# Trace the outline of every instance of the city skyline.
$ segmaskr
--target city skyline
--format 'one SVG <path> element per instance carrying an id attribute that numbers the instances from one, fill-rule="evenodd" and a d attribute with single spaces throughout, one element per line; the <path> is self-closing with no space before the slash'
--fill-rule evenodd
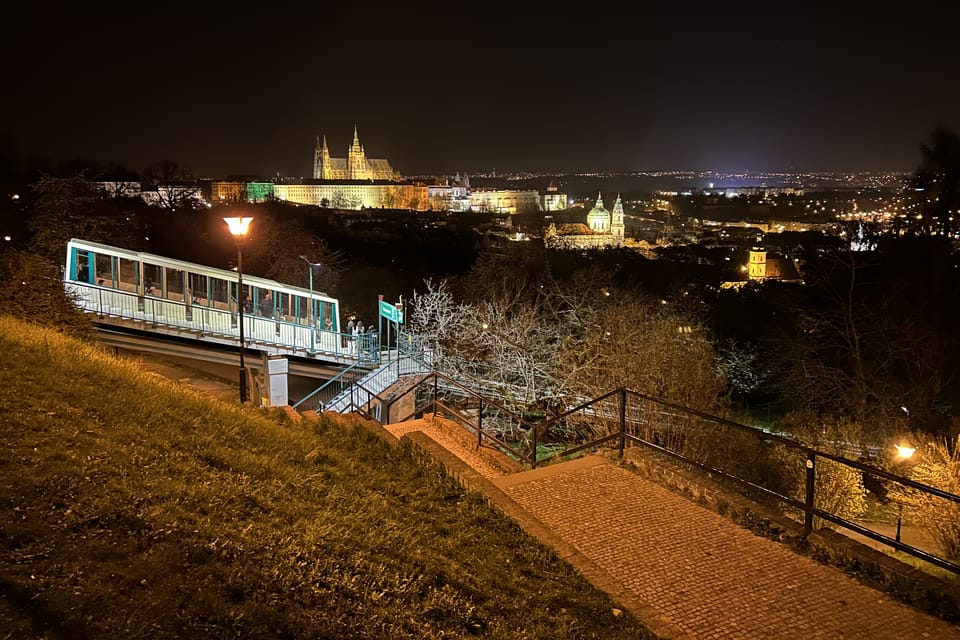
<path id="1" fill-rule="evenodd" d="M 0 108 L 3 151 L 12 155 L 118 163 L 137 171 L 164 159 L 180 163 L 202 178 L 240 174 L 310 177 L 316 137 L 326 135 L 332 155 L 345 156 L 356 126 L 368 157 L 385 158 L 403 175 L 526 171 L 548 173 L 657 171 L 774 172 L 912 171 L 920 161 L 920 147 L 937 126 L 956 131 L 960 109 L 957 56 L 950 50 L 954 10 L 915 5 L 909 14 L 864 13 L 843 7 L 774 16 L 763 5 L 727 7 L 724 13 L 657 7 L 632 15 L 524 11 L 488 5 L 472 13 L 454 13 L 456 7 L 429 3 L 410 8 L 271 9 L 274 17 L 173 5 L 140 9 L 135 17 L 105 7 L 14 8 L 11 32 L 4 45 L 12 90 Z"/>

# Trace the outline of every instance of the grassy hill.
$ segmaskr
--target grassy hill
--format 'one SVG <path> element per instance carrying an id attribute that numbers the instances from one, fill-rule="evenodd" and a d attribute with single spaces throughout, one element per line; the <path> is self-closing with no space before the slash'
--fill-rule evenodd
<path id="1" fill-rule="evenodd" d="M 605 638 L 648 638 L 652 636 L 564 562 L 437 468 L 420 467 L 403 448 L 392 448 L 355 421 L 344 424 L 325 418 L 294 423 L 278 410 L 254 409 L 211 399 L 72 338 L 7 317 L 0 321 L 0 638 Z"/>

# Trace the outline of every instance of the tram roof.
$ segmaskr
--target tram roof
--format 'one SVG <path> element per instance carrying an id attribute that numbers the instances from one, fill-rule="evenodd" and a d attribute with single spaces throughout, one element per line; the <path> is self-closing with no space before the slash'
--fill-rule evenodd
<path id="1" fill-rule="evenodd" d="M 133 260 L 153 263 L 176 268 L 186 272 L 236 279 L 237 273 L 234 271 L 166 257 L 151 253 L 132 250 L 77 238 L 72 238 L 67 245 L 88 249 L 107 254 L 115 255 Z M 251 284 L 265 286 L 281 292 L 295 293 L 309 297 L 312 293 L 308 289 L 283 283 L 251 274 L 243 273 L 244 282 Z M 321 291 L 314 290 L 311 295 L 336 302 L 336 299 Z"/>

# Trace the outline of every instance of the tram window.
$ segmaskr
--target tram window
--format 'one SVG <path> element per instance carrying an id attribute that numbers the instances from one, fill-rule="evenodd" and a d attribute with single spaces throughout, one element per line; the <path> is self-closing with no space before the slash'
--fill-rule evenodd
<path id="1" fill-rule="evenodd" d="M 76 251 L 76 273 L 75 280 L 82 282 L 89 282 L 90 278 L 90 271 L 89 267 L 91 253 L 84 251 Z"/>
<path id="2" fill-rule="evenodd" d="M 177 269 L 168 267 L 165 269 L 166 273 L 166 293 L 165 298 L 173 300 L 183 300 L 183 272 Z"/>
<path id="3" fill-rule="evenodd" d="M 114 262 L 115 258 L 111 256 L 103 254 L 95 254 L 95 281 L 99 283 L 102 280 L 105 285 L 112 286 L 116 277 L 114 271 Z"/>
<path id="4" fill-rule="evenodd" d="M 267 289 L 261 289 L 260 294 L 260 298 L 258 304 L 258 314 L 263 317 L 273 317 L 276 309 L 273 292 Z"/>
<path id="5" fill-rule="evenodd" d="M 126 258 L 119 258 L 119 267 L 118 271 L 119 283 L 119 287 L 125 290 L 132 291 L 136 291 L 138 281 L 139 283 L 137 262 Z"/>
<path id="6" fill-rule="evenodd" d="M 322 302 L 318 305 L 319 307 L 318 320 L 321 326 L 334 331 L 339 330 L 338 321 L 334 314 L 333 304 L 326 302 Z M 329 323 L 326 321 L 330 320 Z"/>
<path id="7" fill-rule="evenodd" d="M 155 296 L 161 296 L 163 282 L 162 275 L 163 268 L 157 265 L 144 263 L 143 268 L 144 290 L 147 294 Z"/>
<path id="8" fill-rule="evenodd" d="M 214 304 L 221 303 L 222 308 L 227 308 L 226 305 L 228 301 L 228 292 L 227 281 L 221 279 L 210 277 L 209 279 L 210 299 Z"/>
<path id="9" fill-rule="evenodd" d="M 310 301 L 308 298 L 300 296 L 292 296 L 293 304 L 293 311 L 291 315 L 299 322 L 305 323 L 309 321 L 309 305 Z"/>
<path id="10" fill-rule="evenodd" d="M 244 313 L 251 314 L 254 312 L 253 298 L 253 294 L 252 287 L 247 284 L 243 284 L 244 298 Z"/>
<path id="11" fill-rule="evenodd" d="M 281 293 L 277 295 L 277 309 L 279 317 L 288 317 L 291 313 L 291 300 L 292 296 L 289 294 Z"/>
<path id="12" fill-rule="evenodd" d="M 208 295 L 207 288 L 207 276 L 198 274 L 190 274 L 190 288 L 193 304 L 206 305 Z"/>

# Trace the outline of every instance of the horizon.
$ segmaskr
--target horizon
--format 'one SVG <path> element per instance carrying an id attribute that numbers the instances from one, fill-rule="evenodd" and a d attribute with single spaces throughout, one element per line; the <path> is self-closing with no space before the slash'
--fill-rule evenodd
<path id="1" fill-rule="evenodd" d="M 368 157 L 387 159 L 402 175 L 543 172 L 658 170 L 815 173 L 910 172 L 921 162 L 921 147 L 936 128 L 960 128 L 960 83 L 944 81 L 957 75 L 953 28 L 957 7 L 938 7 L 935 20 L 924 10 L 896 13 L 835 6 L 826 14 L 813 7 L 781 19 L 765 5 L 744 3 L 709 12 L 678 6 L 647 6 L 634 10 L 539 11 L 532 8 L 485 6 L 481 12 L 441 2 L 407 7 L 297 7 L 296 20 L 281 20 L 268 29 L 245 13 L 176 4 L 144 7 L 135 16 L 104 7 L 53 4 L 11 7 L 10 30 L 0 45 L 8 66 L 9 99 L 0 102 L 0 139 L 29 153 L 56 159 L 91 158 L 141 171 L 151 164 L 171 159 L 200 175 L 309 176 L 316 138 L 326 135 L 332 156 L 344 157 L 356 126 Z M 182 18 L 182 37 L 170 39 L 172 17 Z"/>

